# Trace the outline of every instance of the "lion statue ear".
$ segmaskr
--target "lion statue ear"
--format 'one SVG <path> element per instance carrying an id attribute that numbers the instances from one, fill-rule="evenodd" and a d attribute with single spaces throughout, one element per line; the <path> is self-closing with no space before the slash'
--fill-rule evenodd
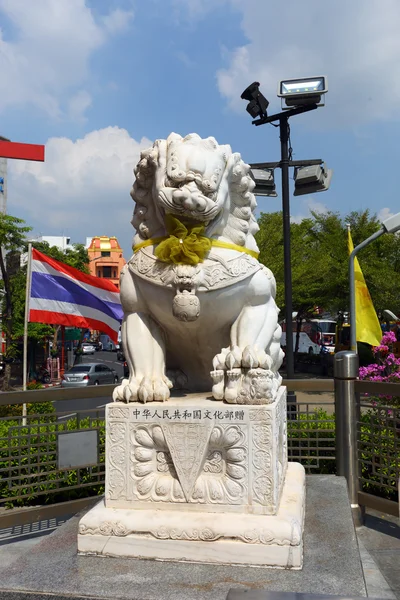
<path id="1" fill-rule="evenodd" d="M 135 180 L 132 188 L 130 194 L 135 203 L 135 206 L 131 222 L 142 240 L 151 238 L 157 234 L 163 226 L 163 219 L 153 197 L 153 187 L 155 178 L 163 172 L 162 165 L 163 159 L 166 155 L 165 147 L 166 143 L 165 140 L 156 140 L 151 148 L 141 151 L 140 159 L 134 170 Z"/>
<path id="2" fill-rule="evenodd" d="M 260 230 L 254 214 L 255 209 L 257 205 L 253 190 L 255 186 L 255 182 L 250 175 L 250 166 L 242 160 L 240 153 L 231 153 L 228 158 L 224 177 L 221 183 L 219 193 L 225 193 L 228 199 L 224 213 L 219 216 L 215 223 L 211 223 L 206 233 L 211 236 L 219 235 L 232 241 L 234 244 L 245 247 L 256 252 L 260 251 L 253 236 Z"/>

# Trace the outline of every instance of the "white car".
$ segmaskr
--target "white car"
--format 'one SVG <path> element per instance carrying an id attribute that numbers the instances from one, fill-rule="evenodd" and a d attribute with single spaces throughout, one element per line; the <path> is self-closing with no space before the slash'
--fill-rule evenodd
<path id="1" fill-rule="evenodd" d="M 91 355 L 89 354 L 94 354 L 96 350 L 94 345 L 90 343 L 82 343 L 81 350 L 82 348 L 82 354 Z"/>

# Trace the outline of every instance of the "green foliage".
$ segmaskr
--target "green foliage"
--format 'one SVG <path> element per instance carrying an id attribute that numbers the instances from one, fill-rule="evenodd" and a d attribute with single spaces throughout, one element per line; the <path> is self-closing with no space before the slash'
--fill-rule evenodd
<path id="1" fill-rule="evenodd" d="M 392 500 L 397 501 L 397 486 L 400 473 L 400 456 L 398 452 L 398 441 L 400 434 L 400 428 L 396 427 L 396 420 L 387 417 L 387 412 L 377 408 L 372 408 L 361 415 L 360 438 L 360 454 L 362 485 L 363 491 Z M 292 420 L 288 419 L 288 444 L 290 460 L 301 462 L 308 473 L 319 474 L 336 474 L 335 447 L 335 414 L 331 415 L 322 409 L 318 408 L 311 413 L 302 413 Z"/>
<path id="2" fill-rule="evenodd" d="M 334 416 L 330 415 L 322 409 L 318 408 L 310 413 L 300 413 L 295 420 L 288 418 L 287 428 L 289 455 L 290 460 L 301 462 L 308 473 L 329 474 L 333 474 L 336 472 L 335 451 L 335 423 Z M 325 449 L 322 451 L 318 450 L 321 445 Z"/>
<path id="3" fill-rule="evenodd" d="M 26 243 L 26 233 L 30 232 L 32 228 L 28 226 L 24 225 L 25 221 L 16 217 L 2 213 L 0 213 L 0 244 L 2 249 L 8 252 L 20 250 Z"/>
<path id="4" fill-rule="evenodd" d="M 28 405 L 28 412 L 31 416 L 26 427 L 21 427 L 21 421 L 11 417 L 6 420 L 0 420 L 0 475 L 5 468 L 4 475 L 0 480 L 0 498 L 9 499 L 6 503 L 7 508 L 18 506 L 28 506 L 40 504 L 49 504 L 102 494 L 104 490 L 103 480 L 104 474 L 105 446 L 105 421 L 87 418 L 81 419 L 75 418 L 64 421 L 57 421 L 52 403 Z M 95 467 L 65 470 L 57 470 L 57 434 L 68 431 L 76 431 L 95 427 L 99 428 L 100 466 Z M 14 477 L 11 488 L 5 478 Z M 25 496 L 17 500 L 18 495 Z"/>
<path id="5" fill-rule="evenodd" d="M 47 415 L 52 415 L 55 411 L 52 402 L 48 401 L 49 402 L 31 403 L 27 403 L 27 414 L 30 415 L 42 414 Z M 6 405 L 0 406 L 0 417 L 18 417 L 22 416 L 22 404 L 14 404 L 12 405 Z M 31 389 L 38 389 L 40 388 L 29 388 Z M 53 421 L 55 418 L 53 415 Z"/>
<path id="6" fill-rule="evenodd" d="M 55 246 L 51 246 L 46 242 L 38 242 L 33 242 L 33 247 L 42 253 L 54 259 L 64 263 L 85 273 L 89 274 L 89 259 L 87 250 L 83 244 L 72 244 L 73 248 L 68 248 L 64 251 Z"/>
<path id="7" fill-rule="evenodd" d="M 381 227 L 376 215 L 372 215 L 367 211 L 351 212 L 345 218 L 334 212 L 323 213 L 312 213 L 311 217 L 291 225 L 292 276 L 293 284 L 293 309 L 304 316 L 318 306 L 333 314 L 339 311 L 347 311 L 349 304 L 347 229 L 347 223 L 350 224 L 354 247 Z M 392 235 L 384 235 L 361 251 L 358 257 L 376 310 L 390 309 L 397 315 L 400 311 L 400 236 Z M 259 222 L 260 230 L 256 236 L 260 251 L 260 261 L 270 268 L 274 274 L 277 282 L 277 303 L 282 309 L 284 305 L 284 276 L 283 251 L 282 212 L 262 213 Z"/>
<path id="8" fill-rule="evenodd" d="M 17 347 L 13 340 L 14 308 L 13 302 L 12 287 L 10 280 L 12 272 L 18 271 L 19 263 L 16 252 L 22 248 L 26 240 L 26 233 L 32 229 L 24 224 L 23 220 L 0 212 L 0 273 L 2 281 L 2 288 L 4 292 L 2 299 L 2 325 L 6 335 L 6 347 L 5 356 L 8 358 L 15 358 L 17 354 Z M 11 374 L 10 365 L 6 365 L 3 382 L 3 388 L 7 389 L 9 386 L 10 372 Z M 7 253 L 7 262 L 4 258 Z"/>
<path id="9" fill-rule="evenodd" d="M 396 419 L 391 419 L 386 410 L 375 408 L 364 412 L 361 417 L 360 438 L 359 446 L 361 458 L 362 485 L 363 491 L 395 501 L 399 500 L 397 489 L 400 476 L 400 455 L 398 451 L 400 435 L 400 428 Z"/>
<path id="10" fill-rule="evenodd" d="M 27 384 L 26 389 L 29 390 L 43 389 L 43 385 L 35 380 L 33 380 Z"/>
<path id="11" fill-rule="evenodd" d="M 8 419 L 0 420 L 0 498 L 8 499 L 7 506 L 26 506 L 53 503 L 102 494 L 104 489 L 105 423 L 103 419 L 75 418 L 57 422 L 52 403 L 28 404 L 29 425 L 21 428 L 21 421 L 10 414 Z M 363 489 L 369 493 L 395 500 L 397 496 L 397 480 L 400 470 L 400 456 L 396 450 L 400 433 L 394 419 L 390 420 L 382 409 L 371 409 L 362 414 L 361 421 L 361 436 L 360 443 Z M 288 421 L 288 447 L 290 460 L 302 462 L 308 472 L 315 474 L 332 474 L 336 473 L 335 456 L 335 416 L 318 407 L 313 412 L 300 414 Z M 57 470 L 57 433 L 82 430 L 96 427 L 99 431 L 99 467 Z M 6 480 L 8 476 L 15 477 L 11 490 Z M 15 498 L 19 495 L 26 496 L 20 500 Z"/>

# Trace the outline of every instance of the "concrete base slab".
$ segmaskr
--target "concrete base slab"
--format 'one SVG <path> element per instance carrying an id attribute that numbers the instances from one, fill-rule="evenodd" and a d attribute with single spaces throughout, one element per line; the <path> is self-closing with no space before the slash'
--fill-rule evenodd
<path id="1" fill-rule="evenodd" d="M 303 560 L 303 533 L 305 498 L 305 469 L 298 463 L 289 463 L 277 515 L 240 514 L 180 511 L 155 508 L 144 510 L 107 508 L 102 500 L 81 519 L 79 526 L 78 543 L 79 553 L 178 561 L 239 565 L 263 566 L 301 569 Z"/>
<path id="2" fill-rule="evenodd" d="M 346 481 L 342 477 L 313 475 L 306 478 L 306 509 L 304 539 L 304 561 L 302 570 L 288 570 L 159 561 L 77 555 L 77 542 L 78 524 L 81 516 L 76 516 L 52 534 L 45 537 L 33 547 L 25 550 L 11 562 L 4 564 L 0 561 L 0 590 L 5 590 L 58 595 L 137 600 L 225 600 L 230 589 L 279 591 L 339 595 L 350 597 L 366 596 L 366 592 L 357 541 L 352 521 L 347 491 Z"/>

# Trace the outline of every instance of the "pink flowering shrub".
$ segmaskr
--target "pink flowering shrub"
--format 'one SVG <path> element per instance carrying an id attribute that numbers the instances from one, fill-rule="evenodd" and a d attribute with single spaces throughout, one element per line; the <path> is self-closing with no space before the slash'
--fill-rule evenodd
<path id="1" fill-rule="evenodd" d="M 375 357 L 376 362 L 359 369 L 359 378 L 365 380 L 384 382 L 400 383 L 400 358 L 396 358 L 393 351 L 393 345 L 396 341 L 396 335 L 391 331 L 384 333 L 380 346 L 373 347 L 372 351 Z M 395 407 L 400 407 L 400 397 L 384 396 L 380 396 L 376 400 L 381 403 L 389 404 Z"/>

